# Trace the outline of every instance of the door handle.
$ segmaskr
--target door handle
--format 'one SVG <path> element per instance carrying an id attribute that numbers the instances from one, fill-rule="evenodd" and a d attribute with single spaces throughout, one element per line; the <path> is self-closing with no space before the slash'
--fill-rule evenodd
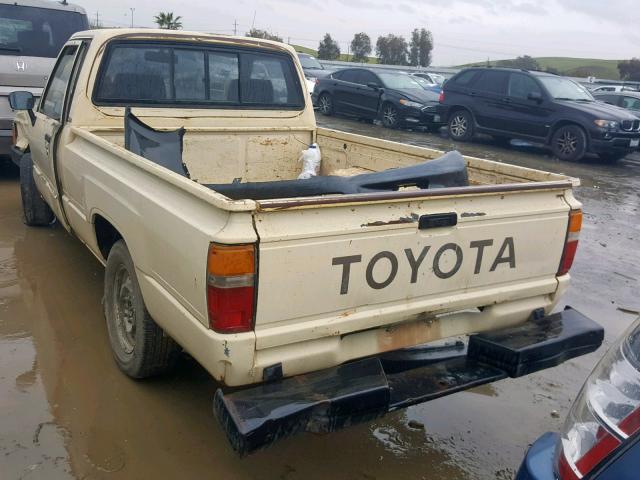
<path id="1" fill-rule="evenodd" d="M 511 103 L 511 99 L 506 97 L 502 99 L 502 102 L 505 103 Z"/>
<path id="2" fill-rule="evenodd" d="M 453 226 L 457 225 L 457 212 L 450 212 L 446 213 L 429 214 L 420 216 L 418 228 L 421 230 L 443 227 Z"/>
<path id="3" fill-rule="evenodd" d="M 470 92 L 470 96 L 474 97 L 475 96 L 478 94 L 475 92 Z"/>

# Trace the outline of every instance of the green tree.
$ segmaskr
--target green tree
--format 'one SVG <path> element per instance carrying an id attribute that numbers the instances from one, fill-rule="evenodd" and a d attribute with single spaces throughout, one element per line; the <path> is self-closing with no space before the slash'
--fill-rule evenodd
<path id="1" fill-rule="evenodd" d="M 508 60 L 504 60 L 497 62 L 498 66 L 513 68 L 528 70 L 541 70 L 539 63 L 535 59 L 528 55 L 523 55 L 525 56 L 520 56 L 515 59 Z"/>
<path id="2" fill-rule="evenodd" d="M 322 41 L 320 41 L 318 48 L 318 59 L 333 60 L 338 59 L 340 55 L 340 49 L 338 43 L 334 41 L 329 33 L 326 33 Z"/>
<path id="3" fill-rule="evenodd" d="M 173 12 L 159 12 L 159 14 L 154 17 L 154 22 L 162 29 L 177 30 L 182 28 L 181 16 L 174 17 Z"/>
<path id="4" fill-rule="evenodd" d="M 409 56 L 407 41 L 401 36 L 397 36 L 393 34 L 387 34 L 389 35 L 378 37 L 376 44 L 376 54 L 380 64 L 396 65 L 408 65 L 408 54 Z"/>
<path id="5" fill-rule="evenodd" d="M 640 81 L 640 59 L 635 57 L 631 59 L 624 61 L 620 61 L 618 64 L 618 68 L 621 80 Z"/>
<path id="6" fill-rule="evenodd" d="M 415 66 L 421 66 L 425 67 L 430 65 L 431 61 L 431 53 L 433 49 L 433 41 L 431 32 L 423 28 L 413 30 L 410 44 L 409 57 L 409 64 Z"/>
<path id="7" fill-rule="evenodd" d="M 265 30 L 255 29 L 257 28 L 253 28 L 244 35 L 248 37 L 258 38 L 276 41 L 283 42 L 283 38 L 275 34 L 270 33 Z"/>
<path id="8" fill-rule="evenodd" d="M 372 50 L 372 47 L 370 38 L 365 32 L 355 33 L 353 40 L 351 42 L 351 48 L 352 56 L 351 61 L 355 62 L 368 63 L 368 57 Z"/>

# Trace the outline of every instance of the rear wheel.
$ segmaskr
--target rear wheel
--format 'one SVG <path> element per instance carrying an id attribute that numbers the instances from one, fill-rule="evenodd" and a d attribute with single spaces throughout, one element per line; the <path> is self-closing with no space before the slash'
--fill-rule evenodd
<path id="1" fill-rule="evenodd" d="M 33 175 L 33 164 L 31 155 L 28 153 L 22 156 L 20 164 L 20 183 L 21 197 L 25 224 L 29 226 L 49 226 L 55 219 L 54 213 L 38 191 Z"/>
<path id="2" fill-rule="evenodd" d="M 326 93 L 322 93 L 318 99 L 318 108 L 323 115 L 331 116 L 334 112 L 334 108 L 332 98 L 330 94 Z"/>
<path id="3" fill-rule="evenodd" d="M 457 141 L 470 141 L 473 137 L 473 119 L 470 113 L 465 110 L 457 110 L 451 116 L 448 125 L 448 131 L 451 138 Z"/>
<path id="4" fill-rule="evenodd" d="M 382 122 L 384 127 L 391 128 L 396 128 L 400 125 L 399 113 L 397 109 L 393 104 L 389 103 L 385 103 L 382 108 Z"/>
<path id="5" fill-rule="evenodd" d="M 158 375 L 167 371 L 175 365 L 181 348 L 154 322 L 145 306 L 135 271 L 133 261 L 123 240 L 118 240 L 109 252 L 105 271 L 104 294 L 104 310 L 111 348 L 118 367 L 130 377 L 138 379 Z"/>
<path id="6" fill-rule="evenodd" d="M 554 155 L 561 160 L 568 161 L 577 161 L 583 158 L 586 153 L 587 147 L 587 138 L 586 134 L 582 128 L 576 125 L 566 125 L 558 129 L 552 137 L 551 148 Z"/>

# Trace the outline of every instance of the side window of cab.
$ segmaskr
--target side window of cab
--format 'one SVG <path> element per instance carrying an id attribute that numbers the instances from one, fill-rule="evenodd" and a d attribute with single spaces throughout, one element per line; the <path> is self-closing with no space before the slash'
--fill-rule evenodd
<path id="1" fill-rule="evenodd" d="M 76 52 L 78 48 L 76 45 L 70 45 L 63 49 L 56 66 L 52 74 L 51 79 L 40 103 L 39 111 L 50 118 L 57 120 L 61 120 L 64 104 L 64 99 L 67 86 L 71 76 Z"/>

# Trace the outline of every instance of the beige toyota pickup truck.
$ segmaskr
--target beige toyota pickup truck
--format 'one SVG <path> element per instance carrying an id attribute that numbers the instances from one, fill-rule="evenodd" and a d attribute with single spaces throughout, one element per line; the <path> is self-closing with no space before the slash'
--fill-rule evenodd
<path id="1" fill-rule="evenodd" d="M 581 206 L 571 193 L 578 180 L 561 175 L 330 130 L 317 128 L 301 65 L 293 49 L 278 42 L 197 33 L 117 29 L 76 33 L 63 48 L 37 109 L 29 92 L 12 92 L 10 105 L 18 111 L 16 147 L 22 152 L 20 182 L 26 224 L 47 226 L 56 220 L 84 243 L 105 267 L 104 311 L 115 362 L 129 377 L 142 378 L 166 371 L 184 349 L 222 383 L 214 399 L 214 410 L 234 447 L 243 454 L 299 431 L 325 432 L 483 383 L 534 372 L 598 348 L 603 329 L 573 309 L 551 313 L 567 286 L 582 220 Z M 322 156 L 319 176 L 299 180 L 301 151 L 316 143 Z"/>

